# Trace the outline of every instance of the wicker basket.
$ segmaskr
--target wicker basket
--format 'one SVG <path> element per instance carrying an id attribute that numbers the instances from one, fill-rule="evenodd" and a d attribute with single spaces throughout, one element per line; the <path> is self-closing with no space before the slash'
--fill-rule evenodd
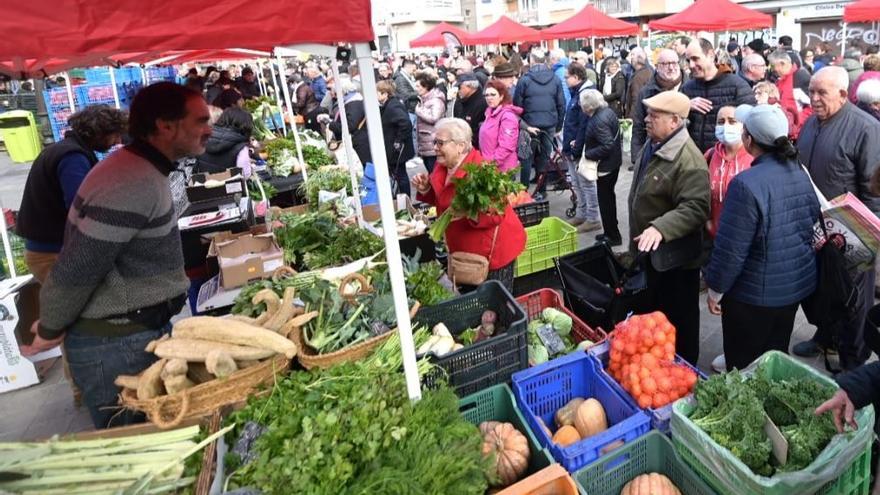
<path id="1" fill-rule="evenodd" d="M 393 329 L 352 346 L 347 347 L 335 352 L 324 354 L 318 354 L 305 342 L 302 327 L 294 327 L 289 337 L 298 347 L 297 359 L 304 368 L 308 370 L 315 368 L 325 369 L 341 363 L 355 361 L 368 355 L 392 335 L 397 329 Z M 420 308 L 420 303 L 416 302 L 410 310 L 410 317 L 413 318 Z"/>
<path id="2" fill-rule="evenodd" d="M 225 378 L 218 378 L 195 386 L 177 393 L 144 400 L 137 399 L 136 390 L 125 388 L 120 396 L 120 404 L 126 408 L 145 413 L 150 421 L 161 429 L 175 428 L 185 419 L 210 414 L 222 406 L 246 399 L 261 385 L 274 382 L 276 374 L 286 372 L 292 362 L 283 355 L 279 354 L 256 365 L 236 371 Z"/>

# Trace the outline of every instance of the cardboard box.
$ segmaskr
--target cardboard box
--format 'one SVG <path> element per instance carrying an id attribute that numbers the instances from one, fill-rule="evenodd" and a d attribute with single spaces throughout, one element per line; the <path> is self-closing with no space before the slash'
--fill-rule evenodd
<path id="1" fill-rule="evenodd" d="M 226 197 L 240 197 L 246 195 L 246 185 L 244 177 L 240 168 L 231 168 L 224 172 L 213 174 L 201 173 L 192 175 L 190 182 L 186 188 L 187 198 L 189 202 L 194 203 Z M 206 181 L 217 181 L 223 184 L 217 187 L 205 187 Z"/>
<path id="2" fill-rule="evenodd" d="M 221 283 L 224 289 L 230 289 L 242 286 L 251 281 L 270 277 L 275 270 L 284 265 L 284 252 L 278 245 L 273 234 L 256 236 L 248 234 L 237 238 L 233 240 L 217 244 L 217 257 L 220 271 Z"/>
<path id="3" fill-rule="evenodd" d="M 407 210 L 414 219 L 421 214 L 416 208 L 414 208 L 411 200 L 407 195 L 399 194 L 396 199 L 395 204 L 395 212 Z M 381 220 L 381 212 L 379 204 L 362 205 L 364 220 L 368 222 L 376 222 Z"/>
<path id="4" fill-rule="evenodd" d="M 27 358 L 21 355 L 19 348 L 19 343 L 28 344 L 32 342 L 33 336 L 30 332 L 30 327 L 33 320 L 26 317 L 22 319 L 23 325 L 19 325 L 20 321 L 19 305 L 16 300 L 18 296 L 18 292 L 7 292 L 0 301 L 0 393 L 6 392 L 30 386 L 39 382 L 37 371 L 33 363 Z M 38 288 L 38 284 L 28 284 Z M 17 333 L 15 329 L 21 327 Z"/>

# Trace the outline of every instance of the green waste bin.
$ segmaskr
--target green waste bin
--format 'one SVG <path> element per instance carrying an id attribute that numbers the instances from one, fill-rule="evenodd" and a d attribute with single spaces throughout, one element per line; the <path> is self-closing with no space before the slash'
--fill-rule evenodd
<path id="1" fill-rule="evenodd" d="M 0 135 L 11 158 L 15 162 L 33 162 L 42 150 L 42 145 L 39 132 L 32 112 L 21 110 L 14 110 L 0 114 Z"/>

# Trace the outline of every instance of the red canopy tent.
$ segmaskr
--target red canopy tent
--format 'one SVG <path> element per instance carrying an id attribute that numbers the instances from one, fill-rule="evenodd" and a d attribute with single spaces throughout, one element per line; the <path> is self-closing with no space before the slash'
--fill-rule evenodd
<path id="1" fill-rule="evenodd" d="M 502 16 L 494 23 L 482 30 L 469 36 L 469 42 L 476 45 L 483 44 L 497 44 L 515 42 L 532 42 L 541 40 L 541 32 L 520 24 L 506 16 Z"/>
<path id="2" fill-rule="evenodd" d="M 568 19 L 551 27 L 540 30 L 544 40 L 582 38 L 631 35 L 637 34 L 640 30 L 639 26 L 608 16 L 591 5 L 587 6 Z"/>
<path id="3" fill-rule="evenodd" d="M 880 20 L 880 0 L 860 0 L 849 4 L 844 7 L 844 13 L 843 17 L 845 22 L 870 22 Z"/>
<path id="4" fill-rule="evenodd" d="M 207 50 L 239 47 L 252 49 L 296 45 L 305 51 L 332 57 L 336 52 L 334 44 L 343 41 L 353 43 L 353 53 L 361 73 L 368 138 L 374 162 L 386 252 L 409 397 L 419 398 L 421 390 L 412 336 L 407 295 L 399 245 L 395 228 L 396 222 L 376 88 L 369 42 L 373 41 L 370 0 L 340 0 L 330 8 L 321 0 L 304 0 L 254 3 L 248 0 L 181 0 L 173 2 L 158 0 L 45 0 L 20 4 L 0 18 L 0 60 L 10 60 L 16 65 L 27 59 L 79 57 L 96 53 L 103 55 L 134 51 Z M 287 85 L 282 84 L 282 90 L 287 94 Z"/>
<path id="5" fill-rule="evenodd" d="M 413 48 L 422 47 L 427 47 L 444 46 L 446 43 L 442 33 L 448 32 L 453 34 L 464 44 L 470 44 L 469 39 L 470 33 L 462 29 L 442 21 L 441 23 L 422 35 L 410 41 L 409 45 Z"/>
<path id="6" fill-rule="evenodd" d="M 731 31 L 762 28 L 772 26 L 773 21 L 770 15 L 755 11 L 728 0 L 698 0 L 681 12 L 648 23 L 651 30 L 666 31 Z"/>

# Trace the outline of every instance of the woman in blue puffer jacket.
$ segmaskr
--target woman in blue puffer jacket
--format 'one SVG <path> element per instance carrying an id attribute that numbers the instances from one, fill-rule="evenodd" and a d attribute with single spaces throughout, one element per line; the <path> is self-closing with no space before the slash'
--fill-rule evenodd
<path id="1" fill-rule="evenodd" d="M 736 120 L 744 123 L 743 144 L 754 159 L 750 169 L 739 174 L 730 183 L 723 207 L 711 257 L 704 274 L 709 289 L 708 306 L 711 313 L 722 316 L 723 344 L 728 369 L 741 369 L 768 350 L 788 351 L 795 315 L 800 303 L 816 289 L 817 271 L 815 252 L 812 246 L 813 229 L 821 214 L 820 207 L 809 178 L 798 162 L 796 149 L 788 138 L 788 122 L 784 112 L 775 106 L 765 105 L 756 106 L 742 105 L 736 110 Z"/>

